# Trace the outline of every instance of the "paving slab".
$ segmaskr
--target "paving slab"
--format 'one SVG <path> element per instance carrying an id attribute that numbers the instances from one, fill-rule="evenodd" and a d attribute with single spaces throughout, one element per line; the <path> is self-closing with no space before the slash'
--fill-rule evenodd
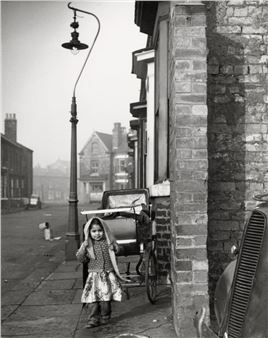
<path id="1" fill-rule="evenodd" d="M 81 300 L 82 292 L 84 290 L 80 289 L 77 289 L 75 295 L 75 296 L 72 302 L 74 304 L 81 304 Z"/>
<path id="2" fill-rule="evenodd" d="M 30 285 L 35 287 L 26 289 L 28 293 L 23 302 L 18 305 L 9 302 L 12 301 L 10 294 L 7 297 L 9 304 L 3 305 L 2 310 L 4 314 L 2 318 L 2 333 L 1 337 L 38 338 L 132 338 L 177 338 L 172 324 L 171 313 L 171 303 L 170 288 L 163 286 L 159 288 L 159 295 L 157 303 L 153 305 L 149 302 L 144 285 L 137 287 L 128 287 L 129 299 L 124 294 L 124 300 L 121 302 L 113 302 L 112 307 L 112 318 L 109 324 L 90 329 L 84 329 L 87 319 L 87 312 L 86 307 L 82 308 L 81 300 L 82 288 L 82 265 L 74 261 L 69 262 L 64 262 L 58 266 L 54 266 L 54 272 L 50 273 L 50 267 L 47 271 L 46 277 L 42 275 L 42 269 L 38 269 L 19 285 L 24 286 Z M 19 300 L 19 290 L 14 290 L 14 302 Z"/>
<path id="3" fill-rule="evenodd" d="M 46 267 L 38 268 L 35 270 L 29 275 L 24 279 L 21 281 L 20 285 L 34 289 L 39 285 L 41 281 L 45 280 L 53 271 L 53 267 L 50 266 L 50 267 L 49 271 Z M 19 287 L 17 284 L 16 289 Z"/>
<path id="4" fill-rule="evenodd" d="M 33 288 L 26 284 L 23 284 L 21 279 L 10 279 L 8 280 L 2 280 L 1 283 L 1 293 L 2 295 L 6 293 L 8 291 L 16 290 L 29 291 Z"/>
<path id="5" fill-rule="evenodd" d="M 75 289 L 82 289 L 83 288 L 83 284 L 82 277 L 80 279 L 76 279 L 75 283 L 73 287 Z"/>
<path id="6" fill-rule="evenodd" d="M 2 275 L 4 275 L 7 280 L 13 279 L 17 279 L 21 277 L 20 266 L 20 264 L 16 263 L 14 263 L 6 262 L 4 267 L 2 269 Z"/>
<path id="7" fill-rule="evenodd" d="M 22 303 L 29 293 L 29 291 L 21 290 L 19 291 L 7 291 L 1 298 L 1 305 L 18 305 Z"/>
<path id="8" fill-rule="evenodd" d="M 41 318 L 52 317 L 66 317 L 79 316 L 81 309 L 81 304 L 64 304 L 62 305 L 49 305 L 27 306 L 23 305 L 16 309 L 16 310 L 9 319 L 10 322 L 22 321 L 27 320 L 36 320 Z"/>
<path id="9" fill-rule="evenodd" d="M 76 279 L 68 279 L 66 280 L 46 280 L 41 283 L 36 289 L 36 291 L 46 290 L 50 290 L 71 289 L 74 287 Z"/>
<path id="10" fill-rule="evenodd" d="M 78 270 L 82 271 L 82 264 L 77 261 L 78 262 L 75 262 L 71 261 L 70 263 L 66 262 L 65 262 L 57 267 L 57 269 L 55 269 L 55 273 L 62 272 L 71 272 L 78 271 Z"/>
<path id="11" fill-rule="evenodd" d="M 112 318 L 109 324 L 90 329 L 86 329 L 85 327 L 87 320 L 87 313 L 86 306 L 83 310 L 80 318 L 75 336 L 75 338 L 93 337 L 96 338 L 114 338 L 122 334 L 143 335 L 154 338 L 177 338 L 172 323 L 170 299 L 170 289 L 163 289 L 155 305 L 150 304 L 146 297 L 145 287 L 129 288 L 130 299 L 122 302 L 112 302 Z"/>
<path id="12" fill-rule="evenodd" d="M 74 271 L 70 272 L 57 272 L 50 274 L 47 278 L 48 280 L 63 279 L 68 279 L 81 278 L 81 272 L 79 271 Z"/>
<path id="13" fill-rule="evenodd" d="M 18 307 L 20 305 L 2 305 L 1 308 L 1 320 L 3 321 L 7 319 Z"/>
<path id="14" fill-rule="evenodd" d="M 63 337 L 61 332 L 52 332 L 50 333 L 46 332 L 44 333 L 39 333 L 37 337 L 36 334 L 30 334 L 32 333 L 25 335 L 17 335 L 13 336 L 5 334 L 6 335 L 1 335 L 1 337 L 8 337 L 29 338 L 73 338 L 73 333 L 67 333 L 67 335 Z"/>
<path id="15" fill-rule="evenodd" d="M 121 335 L 114 337 L 117 338 L 150 338 L 149 336 L 139 335 L 128 333 L 124 333 L 126 334 L 119 334 Z"/>
<path id="16" fill-rule="evenodd" d="M 2 336 L 13 337 L 24 335 L 35 335 L 35 337 L 39 337 L 41 334 L 46 336 L 51 335 L 61 335 L 61 337 L 71 337 L 75 329 L 77 320 L 77 316 L 51 317 L 47 316 L 46 318 L 41 318 L 33 320 L 30 319 L 21 321 L 10 321 L 2 323 L 1 332 Z"/>
<path id="17" fill-rule="evenodd" d="M 74 298 L 76 291 L 77 290 L 42 290 L 44 291 L 40 291 L 31 293 L 24 303 L 24 305 L 36 305 L 41 304 L 45 305 L 54 304 L 71 304 Z"/>

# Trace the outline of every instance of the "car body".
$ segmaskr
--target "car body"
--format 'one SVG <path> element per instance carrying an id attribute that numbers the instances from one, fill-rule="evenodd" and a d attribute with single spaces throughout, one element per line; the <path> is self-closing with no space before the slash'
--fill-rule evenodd
<path id="1" fill-rule="evenodd" d="M 26 209 L 41 209 L 42 207 L 42 203 L 39 196 L 34 194 L 29 198 L 27 205 L 26 204 Z"/>
<path id="2" fill-rule="evenodd" d="M 219 328 L 218 334 L 213 337 L 234 338 L 268 338 L 268 232 L 267 228 L 268 210 L 268 194 L 255 196 L 255 199 L 261 202 L 251 213 L 245 225 L 241 242 L 240 247 L 237 251 L 236 257 L 226 268 L 218 281 L 215 292 L 215 302 L 214 306 Z M 203 332 L 208 332 L 207 328 L 201 332 L 203 324 L 199 322 L 197 326 L 198 336 L 206 338 L 211 337 L 212 331 L 208 335 Z"/>

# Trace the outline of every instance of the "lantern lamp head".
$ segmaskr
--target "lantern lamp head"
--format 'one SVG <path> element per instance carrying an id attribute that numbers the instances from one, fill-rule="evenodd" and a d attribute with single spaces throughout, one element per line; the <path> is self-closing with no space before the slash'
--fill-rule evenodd
<path id="1" fill-rule="evenodd" d="M 79 34 L 76 30 L 79 26 L 79 24 L 76 20 L 76 13 L 74 10 L 74 20 L 70 25 L 74 30 L 71 34 L 72 39 L 68 42 L 62 44 L 62 47 L 71 50 L 71 51 L 73 54 L 77 54 L 80 50 L 83 50 L 88 48 L 88 45 L 80 42 L 78 38 Z"/>

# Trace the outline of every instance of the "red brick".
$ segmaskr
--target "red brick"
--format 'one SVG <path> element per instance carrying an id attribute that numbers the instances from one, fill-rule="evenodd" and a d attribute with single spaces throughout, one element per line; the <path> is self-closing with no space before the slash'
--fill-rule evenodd
<path id="1" fill-rule="evenodd" d="M 193 243 L 192 240 L 192 238 L 178 237 L 176 240 L 176 247 L 184 246 L 191 247 Z"/>
<path id="2" fill-rule="evenodd" d="M 196 246 L 204 246 L 206 245 L 207 237 L 208 236 L 194 236 L 193 241 L 193 245 Z"/>
<path id="3" fill-rule="evenodd" d="M 205 70 L 207 69 L 207 65 L 206 61 L 194 60 L 193 61 L 193 70 Z"/>
<path id="4" fill-rule="evenodd" d="M 175 254 L 177 259 L 187 259 L 194 260 L 192 259 L 199 260 L 203 260 L 207 258 L 206 248 L 203 249 L 199 248 L 193 248 L 181 249 L 179 248 L 175 250 Z"/>
<path id="5" fill-rule="evenodd" d="M 197 271 L 193 272 L 193 278 L 194 282 L 201 283 L 206 283 L 208 280 L 208 271 Z"/>
<path id="6" fill-rule="evenodd" d="M 192 225 L 188 224 L 190 225 L 177 225 L 175 226 L 176 234 L 179 235 L 193 235 L 191 236 L 198 235 L 206 235 L 207 233 L 207 228 L 206 226 L 196 225 Z"/>
<path id="7" fill-rule="evenodd" d="M 195 5 L 191 6 L 187 4 L 188 5 L 176 5 L 175 8 L 175 14 L 178 15 L 203 15 L 205 10 L 205 7 L 202 5 Z"/>
<path id="8" fill-rule="evenodd" d="M 201 103 L 206 103 L 206 95 L 203 94 L 203 95 L 190 94 L 186 95 L 181 94 L 177 94 L 176 97 L 176 102 L 178 103 L 182 103 L 186 104 L 186 103 L 190 104 L 190 103 L 194 104 Z"/>
<path id="9" fill-rule="evenodd" d="M 177 271 L 191 271 L 192 269 L 192 261 L 188 260 L 176 260 L 175 265 L 176 272 Z"/>
<path id="10" fill-rule="evenodd" d="M 193 277 L 192 272 L 182 272 L 178 271 L 180 272 L 176 272 L 177 281 L 180 283 L 187 283 L 192 281 Z"/>

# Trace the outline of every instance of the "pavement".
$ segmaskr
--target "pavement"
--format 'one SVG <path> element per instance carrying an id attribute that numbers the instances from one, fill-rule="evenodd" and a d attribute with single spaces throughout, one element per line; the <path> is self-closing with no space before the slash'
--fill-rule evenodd
<path id="1" fill-rule="evenodd" d="M 1 316 L 2 320 L 1 337 L 17 337 L 24 338 L 28 337 L 41 338 L 79 338 L 85 337 L 104 338 L 177 338 L 172 323 L 171 299 L 169 286 L 159 286 L 158 295 L 156 304 L 152 305 L 147 298 L 145 286 L 132 287 L 128 288 L 129 299 L 125 298 L 122 302 L 112 302 L 112 317 L 109 324 L 89 329 L 85 328 L 87 318 L 86 307 L 83 308 L 80 299 L 82 291 L 82 265 L 76 261 L 65 261 L 62 253 L 53 261 L 53 269 L 44 276 L 46 270 L 35 271 L 32 275 L 12 289 L 12 285 L 2 296 L 1 303 Z"/>

